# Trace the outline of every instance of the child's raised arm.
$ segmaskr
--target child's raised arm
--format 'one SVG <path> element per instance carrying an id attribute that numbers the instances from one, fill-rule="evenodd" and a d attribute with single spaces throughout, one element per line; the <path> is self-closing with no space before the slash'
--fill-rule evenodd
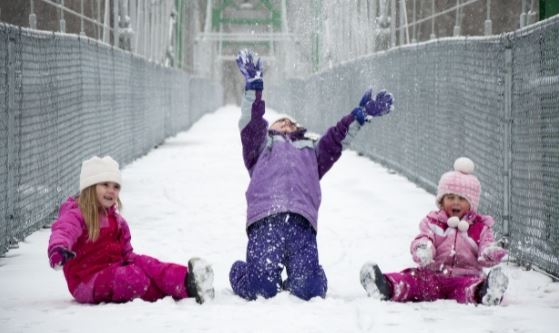
<path id="1" fill-rule="evenodd" d="M 263 86 L 263 81 L 262 77 L 263 71 L 263 65 L 259 58 L 251 51 L 241 50 L 238 55 L 236 61 L 240 71 L 245 80 L 245 91 L 241 105 L 241 117 L 239 120 L 239 128 L 241 132 L 241 139 L 243 147 L 243 156 L 246 168 L 250 171 L 256 162 L 258 157 L 265 145 L 268 124 L 263 117 L 265 110 L 265 104 L 261 97 Z"/>
<path id="2" fill-rule="evenodd" d="M 369 121 L 374 117 L 382 116 L 393 110 L 393 96 L 385 90 L 381 90 L 373 100 L 372 95 L 372 88 L 368 88 L 365 92 L 361 99 L 358 107 L 354 108 L 350 114 L 345 116 L 334 126 L 328 129 L 318 143 L 317 148 L 317 156 L 320 179 L 326 173 L 339 158 L 343 149 L 348 146 L 353 138 L 364 124 Z"/>

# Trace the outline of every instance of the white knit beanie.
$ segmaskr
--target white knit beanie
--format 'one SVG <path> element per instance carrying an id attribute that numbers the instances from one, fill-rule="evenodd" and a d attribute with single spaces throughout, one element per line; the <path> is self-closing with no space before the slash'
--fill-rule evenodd
<path id="1" fill-rule="evenodd" d="M 92 185 L 103 182 L 113 182 L 121 185 L 121 175 L 119 169 L 119 164 L 109 156 L 106 156 L 101 158 L 97 156 L 93 156 L 93 157 L 82 162 L 80 177 L 80 183 L 79 188 L 80 192 L 84 189 Z"/>
<path id="2" fill-rule="evenodd" d="M 269 119 L 267 119 L 269 122 L 269 124 L 272 124 L 281 119 L 286 118 L 290 120 L 293 123 L 297 124 L 297 126 L 299 126 L 298 122 L 292 117 L 290 115 L 286 114 L 282 114 L 278 113 L 267 117 L 269 117 Z"/>

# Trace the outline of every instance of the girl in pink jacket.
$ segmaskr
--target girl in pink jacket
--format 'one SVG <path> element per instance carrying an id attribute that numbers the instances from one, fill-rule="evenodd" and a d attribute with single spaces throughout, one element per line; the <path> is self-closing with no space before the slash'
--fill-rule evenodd
<path id="1" fill-rule="evenodd" d="M 470 159 L 463 157 L 455 161 L 454 170 L 443 174 L 438 185 L 436 202 L 440 210 L 429 213 L 420 223 L 420 232 L 411 244 L 410 250 L 414 260 L 420 267 L 406 269 L 401 272 L 383 274 L 375 263 L 366 263 L 361 269 L 360 280 L 368 295 L 381 299 L 401 302 L 412 301 L 433 301 L 439 299 L 453 299 L 461 303 L 481 303 L 487 305 L 499 305 L 508 285 L 508 279 L 499 267 L 493 268 L 486 277 L 482 268 L 497 266 L 507 252 L 495 242 L 492 228 L 494 221 L 492 216 L 477 214 L 481 187 L 479 181 L 473 174 L 474 164 Z"/>
<path id="2" fill-rule="evenodd" d="M 80 194 L 75 198 L 69 197 L 61 206 L 57 220 L 53 224 L 48 249 L 48 254 L 51 267 L 56 269 L 62 267 L 71 294 L 79 303 L 126 302 L 138 298 L 148 301 L 153 301 L 168 296 L 178 299 L 194 297 L 199 304 L 213 297 L 213 270 L 204 260 L 197 258 L 189 259 L 188 267 L 172 263 L 165 263 L 151 257 L 134 253 L 130 242 L 131 237 L 128 225 L 117 209 L 121 204 L 119 197 L 121 178 L 118 163 L 108 156 L 101 158 L 95 156 L 82 163 L 80 178 Z"/>

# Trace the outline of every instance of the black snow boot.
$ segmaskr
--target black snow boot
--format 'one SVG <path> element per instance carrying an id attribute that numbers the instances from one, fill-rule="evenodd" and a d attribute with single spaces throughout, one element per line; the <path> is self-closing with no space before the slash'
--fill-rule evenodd
<path id="1" fill-rule="evenodd" d="M 188 272 L 185 283 L 189 297 L 194 297 L 199 304 L 203 303 L 214 298 L 215 294 L 213 286 L 214 273 L 212 267 L 204 260 L 196 257 L 190 259 L 188 262 Z"/>
<path id="2" fill-rule="evenodd" d="M 508 286 L 508 278 L 502 271 L 501 267 L 496 267 L 490 271 L 486 279 L 481 286 L 479 290 L 480 302 L 485 305 L 499 305 Z"/>
<path id="3" fill-rule="evenodd" d="M 374 263 L 365 263 L 362 267 L 360 273 L 360 281 L 363 287 L 366 291 L 368 296 L 376 298 L 382 300 L 387 300 L 391 299 L 392 295 L 392 290 L 390 282 L 386 278 L 382 273 L 378 265 Z"/>

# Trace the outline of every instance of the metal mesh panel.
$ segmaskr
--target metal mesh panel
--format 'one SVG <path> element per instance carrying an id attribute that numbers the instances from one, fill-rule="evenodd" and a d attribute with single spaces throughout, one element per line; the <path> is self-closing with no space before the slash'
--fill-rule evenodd
<path id="1" fill-rule="evenodd" d="M 521 262 L 533 264 L 559 277 L 559 148 L 559 41 L 559 17 L 532 28 L 509 34 L 484 38 L 450 38 L 394 49 L 362 58 L 302 80 L 291 80 L 286 83 L 268 83 L 267 101 L 270 107 L 291 114 L 311 130 L 321 132 L 355 107 L 367 86 L 372 85 L 375 93 L 382 87 L 394 93 L 396 111 L 381 119 L 375 119 L 362 130 L 352 145 L 354 149 L 405 175 L 434 194 L 440 176 L 451 169 L 455 158 L 468 155 L 476 164 L 476 173 L 482 185 L 479 211 L 494 216 L 497 236 L 507 236 L 511 242 L 512 255 Z"/>
<path id="2" fill-rule="evenodd" d="M 71 54 L 80 52 L 72 45 L 64 45 L 62 41 L 52 35 L 41 35 L 34 39 L 30 38 L 27 32 L 23 30 L 20 41 L 21 48 L 16 56 L 21 59 L 21 87 L 17 87 L 16 95 L 20 95 L 18 147 L 18 167 L 16 176 L 18 181 L 15 188 L 16 202 L 14 206 L 15 218 L 11 229 L 17 239 L 22 239 L 28 231 L 34 227 L 38 221 L 43 221 L 50 218 L 55 208 L 55 202 L 57 198 L 57 187 L 58 173 L 56 168 L 59 157 L 56 152 L 57 142 L 56 132 L 58 115 L 69 109 L 77 111 L 79 81 L 72 77 L 72 72 L 79 70 L 79 64 Z M 71 48 L 63 51 L 63 47 Z"/>
<path id="3" fill-rule="evenodd" d="M 186 73 L 158 66 L 134 55 L 99 43 L 90 39 L 75 36 L 41 32 L 0 24 L 0 152 L 0 187 L 2 199 L 0 207 L 0 254 L 34 230 L 51 222 L 61 201 L 70 195 L 77 194 L 81 161 L 94 155 L 111 155 L 123 165 L 144 154 L 170 136 L 189 127 L 198 117 L 221 106 L 222 87 L 207 79 L 189 77 Z M 191 80 L 196 81 L 196 91 L 191 91 Z"/>
<path id="4" fill-rule="evenodd" d="M 511 235 L 515 243 L 514 254 L 523 261 L 532 263 L 548 271 L 559 273 L 559 259 L 559 137 L 559 20 L 555 19 L 549 22 L 527 30 L 518 32 L 511 36 L 513 68 L 512 103 L 512 159 L 511 208 L 512 212 Z"/>

